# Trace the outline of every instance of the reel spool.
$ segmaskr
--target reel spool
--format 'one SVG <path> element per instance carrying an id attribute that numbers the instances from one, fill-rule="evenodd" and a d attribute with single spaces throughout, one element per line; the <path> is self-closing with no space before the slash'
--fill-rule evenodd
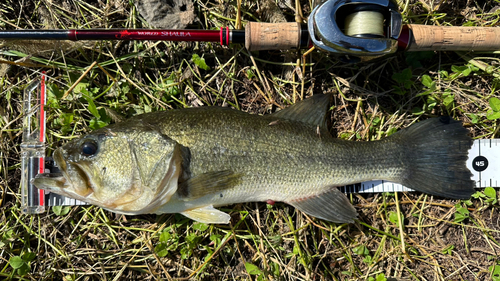
<path id="1" fill-rule="evenodd" d="M 398 45 L 397 38 L 398 40 L 402 27 L 402 18 L 400 14 L 397 10 L 397 5 L 389 0 L 328 0 L 316 6 L 312 12 L 309 19 L 308 28 L 313 44 L 318 48 L 325 51 L 342 55 L 347 54 L 348 60 L 352 62 L 365 61 L 396 52 Z"/>
<path id="2" fill-rule="evenodd" d="M 352 7 L 347 6 L 348 11 L 347 12 L 344 21 L 344 26 L 343 30 L 345 35 L 353 37 L 366 38 L 384 38 L 384 28 L 385 16 L 382 6 L 366 4 L 368 5 L 356 5 Z M 342 7 L 340 12 L 342 14 Z M 341 19 L 340 15 L 338 18 Z"/>

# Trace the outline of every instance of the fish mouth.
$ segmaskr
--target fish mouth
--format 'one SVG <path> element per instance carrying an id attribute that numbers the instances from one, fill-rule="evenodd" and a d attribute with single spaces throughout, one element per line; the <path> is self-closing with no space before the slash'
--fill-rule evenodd
<path id="1" fill-rule="evenodd" d="M 33 180 L 32 178 L 32 182 L 37 188 L 42 189 L 48 191 L 53 191 L 57 193 L 59 193 L 56 191 L 63 190 L 66 186 L 67 181 L 66 179 L 63 175 L 62 173 L 40 173 L 42 174 L 37 174 Z"/>
<path id="2" fill-rule="evenodd" d="M 64 158 L 60 149 L 56 149 L 53 154 L 53 158 L 55 162 L 59 168 L 60 172 L 50 173 L 41 173 L 36 175 L 32 182 L 37 188 L 52 192 L 59 193 L 64 189 L 68 186 L 68 181 L 69 177 L 67 175 L 66 169 L 67 167 Z"/>
<path id="3" fill-rule="evenodd" d="M 59 148 L 54 151 L 53 157 L 54 161 L 59 169 L 59 172 L 51 173 L 43 173 L 36 175 L 32 183 L 38 188 L 65 196 L 73 198 L 77 195 L 82 197 L 86 197 L 91 194 L 93 190 L 88 186 L 91 183 L 90 178 L 84 166 L 70 161 L 65 161 L 63 149 Z"/>

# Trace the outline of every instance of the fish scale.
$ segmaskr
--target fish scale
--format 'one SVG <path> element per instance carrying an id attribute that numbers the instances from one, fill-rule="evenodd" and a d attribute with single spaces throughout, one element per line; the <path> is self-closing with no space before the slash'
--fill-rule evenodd
<path id="1" fill-rule="evenodd" d="M 332 156 L 340 154 L 334 147 L 328 148 L 334 139 L 329 137 L 319 138 L 314 127 L 288 121 L 284 121 L 269 127 L 270 119 L 229 110 L 219 112 L 219 108 L 208 108 L 201 110 L 178 112 L 153 114 L 140 119 L 144 122 L 148 123 L 158 119 L 163 126 L 159 128 L 162 133 L 169 136 L 181 144 L 189 147 L 191 152 L 191 161 L 190 165 L 192 176 L 196 176 L 207 171 L 215 171 L 231 169 L 238 173 L 243 173 L 245 184 L 228 190 L 222 202 L 213 204 L 218 205 L 228 204 L 233 200 L 241 200 L 250 201 L 272 199 L 279 201 L 285 201 L 291 199 L 299 193 L 304 194 L 310 193 L 311 187 L 318 186 L 326 187 L 334 182 L 337 173 L 337 178 L 344 173 L 333 161 Z M 214 156 L 212 147 L 217 145 L 225 147 L 226 151 L 222 157 Z M 194 126 L 182 126 L 183 122 L 192 123 L 191 117 L 199 122 Z M 233 127 L 225 126 L 222 133 L 221 129 L 223 119 L 230 124 L 238 124 Z M 251 197 L 247 194 L 257 194 L 258 198 Z M 223 132 L 232 132 L 232 135 L 223 135 Z M 159 120 L 156 116 L 169 116 Z M 296 161 L 287 160 L 291 155 Z M 267 188 L 268 195 L 261 191 Z M 199 128 L 203 128 L 203 133 L 199 133 Z M 273 169 L 279 163 L 279 169 Z M 340 159 L 343 163 L 350 164 Z M 271 196 L 276 198 L 266 198 Z M 179 131 L 183 132 L 177 135 Z M 213 199 L 217 198 L 216 194 Z"/>

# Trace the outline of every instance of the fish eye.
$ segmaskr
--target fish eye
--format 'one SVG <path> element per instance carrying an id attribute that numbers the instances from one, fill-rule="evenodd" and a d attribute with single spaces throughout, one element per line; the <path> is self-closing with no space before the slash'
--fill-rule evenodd
<path id="1" fill-rule="evenodd" d="M 85 156 L 90 156 L 94 155 L 97 151 L 98 147 L 97 143 L 93 140 L 85 140 L 83 144 L 81 146 L 81 154 Z"/>

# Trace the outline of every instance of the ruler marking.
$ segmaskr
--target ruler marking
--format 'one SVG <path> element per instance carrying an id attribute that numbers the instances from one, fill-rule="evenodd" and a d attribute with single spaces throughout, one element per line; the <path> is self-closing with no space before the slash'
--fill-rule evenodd
<path id="1" fill-rule="evenodd" d="M 481 186 L 482 177 L 482 173 L 480 170 L 479 173 L 479 178 L 480 188 Z M 481 151 L 481 140 L 479 140 L 479 147 L 478 145 L 479 149 L 479 156 L 482 156 Z"/>

